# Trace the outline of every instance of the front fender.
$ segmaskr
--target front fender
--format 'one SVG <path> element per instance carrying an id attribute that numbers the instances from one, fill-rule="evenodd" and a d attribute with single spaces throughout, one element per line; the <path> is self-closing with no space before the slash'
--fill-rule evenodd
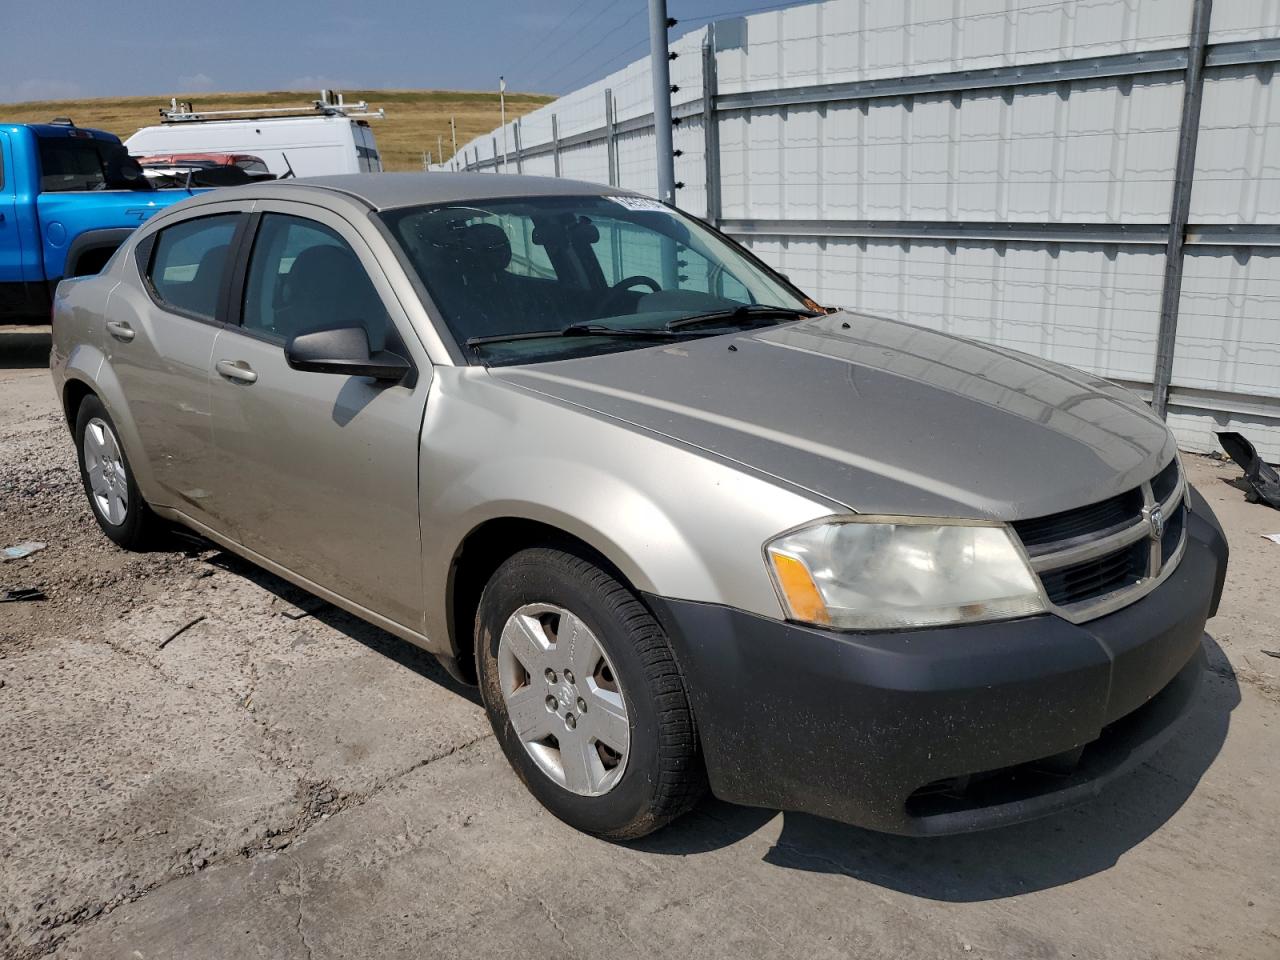
<path id="1" fill-rule="evenodd" d="M 776 619 L 783 615 L 763 560 L 762 543 L 779 532 L 832 512 L 838 507 L 790 489 L 698 449 L 489 377 L 479 368 L 440 367 L 434 382 L 421 437 L 420 494 L 427 632 L 433 647 L 447 647 L 449 571 L 459 548 L 471 532 L 490 520 L 513 518 L 541 522 L 586 542 L 614 565 L 637 590 L 662 596 L 734 606 Z"/>

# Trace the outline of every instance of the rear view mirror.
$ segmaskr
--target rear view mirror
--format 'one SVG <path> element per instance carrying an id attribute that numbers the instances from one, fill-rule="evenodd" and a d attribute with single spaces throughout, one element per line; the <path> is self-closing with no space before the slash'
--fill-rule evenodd
<path id="1" fill-rule="evenodd" d="M 303 371 L 369 377 L 382 381 L 400 381 L 411 368 L 406 359 L 388 351 L 370 352 L 367 332 L 363 327 L 355 326 L 312 331 L 292 337 L 285 346 L 286 361 L 291 368 Z"/>

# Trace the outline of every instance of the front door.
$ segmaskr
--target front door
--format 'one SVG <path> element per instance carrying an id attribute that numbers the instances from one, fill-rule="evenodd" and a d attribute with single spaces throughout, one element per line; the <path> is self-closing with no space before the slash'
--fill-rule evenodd
<path id="1" fill-rule="evenodd" d="M 144 284 L 122 283 L 113 290 L 102 342 L 107 360 L 129 405 L 128 418 L 116 417 L 118 423 L 136 428 L 137 449 L 129 450 L 148 500 L 154 505 L 174 508 L 198 521 L 207 522 L 210 490 L 207 473 L 212 454 L 209 371 L 210 361 L 226 303 L 226 286 L 237 230 L 247 221 L 247 213 L 234 207 L 203 210 L 196 216 L 176 221 L 143 240 L 134 251 Z"/>
<path id="2" fill-rule="evenodd" d="M 213 427 L 218 456 L 213 480 L 217 518 L 244 546 L 323 587 L 411 629 L 420 630 L 423 619 L 418 501 L 418 443 L 430 379 L 430 366 L 376 261 L 356 231 L 339 216 L 304 204 L 263 201 L 239 302 L 240 326 L 228 326 L 218 337 L 211 363 Z M 321 327 L 364 325 L 373 349 L 391 349 L 416 363 L 416 372 L 399 384 L 378 383 L 368 378 L 296 371 L 286 364 L 283 345 L 290 336 Z"/>

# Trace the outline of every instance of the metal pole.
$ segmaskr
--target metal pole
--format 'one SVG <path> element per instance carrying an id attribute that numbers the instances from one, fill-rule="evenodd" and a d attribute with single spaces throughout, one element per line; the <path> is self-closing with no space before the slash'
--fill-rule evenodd
<path id="1" fill-rule="evenodd" d="M 553 169 L 555 177 L 561 177 L 561 166 L 560 143 L 558 125 L 558 119 L 556 114 L 552 114 L 551 118 L 551 122 L 553 146 Z"/>
<path id="2" fill-rule="evenodd" d="M 675 180 L 672 132 L 671 97 L 669 66 L 668 34 L 669 24 L 666 7 L 666 0 L 649 0 L 651 74 L 652 75 L 658 198 L 665 203 L 675 204 Z"/>
<path id="3" fill-rule="evenodd" d="M 438 134 L 437 152 L 437 156 L 440 162 L 444 162 L 443 147 L 443 139 L 442 135 Z"/>
<path id="4" fill-rule="evenodd" d="M 1184 247 L 1193 183 L 1204 82 L 1203 71 L 1210 24 L 1212 0 L 1193 0 L 1183 101 L 1173 189 L 1153 384 L 1152 401 L 1153 409 L 1162 418 L 1166 417 L 1174 356 L 1184 263 Z"/>
<path id="5" fill-rule="evenodd" d="M 507 156 L 508 152 L 506 122 L 505 115 L 505 92 L 506 86 L 504 77 L 500 75 L 499 94 L 500 92 L 500 107 L 503 147 L 503 153 L 502 172 L 508 172 L 508 165 Z"/>
<path id="6" fill-rule="evenodd" d="M 457 152 L 457 140 L 455 116 L 450 116 L 450 124 L 453 156 L 456 156 Z"/>
<path id="7" fill-rule="evenodd" d="M 611 89 L 606 89 L 604 93 L 607 155 L 607 164 L 608 168 L 607 181 L 610 186 L 618 186 L 615 122 L 614 104 Z"/>
<path id="8" fill-rule="evenodd" d="M 703 61 L 703 102 L 704 162 L 706 181 L 706 220 L 714 226 L 718 226 L 721 218 L 721 178 L 719 133 L 715 105 L 715 98 L 718 92 L 717 66 L 713 23 L 709 27 L 702 49 Z"/>
<path id="9" fill-rule="evenodd" d="M 492 145 L 493 165 L 493 169 L 495 173 L 500 172 L 499 159 L 498 161 L 497 138 L 491 138 Z"/>
<path id="10" fill-rule="evenodd" d="M 522 149 L 522 141 L 521 122 L 518 117 L 513 125 L 513 133 L 515 144 L 515 154 L 517 174 L 523 174 Z"/>

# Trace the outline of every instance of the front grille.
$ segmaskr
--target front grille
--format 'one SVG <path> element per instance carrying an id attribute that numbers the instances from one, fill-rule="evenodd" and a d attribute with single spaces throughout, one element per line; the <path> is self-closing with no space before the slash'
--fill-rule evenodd
<path id="1" fill-rule="evenodd" d="M 1178 559 L 1185 537 L 1185 488 L 1176 457 L 1150 480 L 1133 489 L 1092 504 L 1046 516 L 1013 522 L 1013 527 L 1025 547 L 1047 597 L 1060 614 L 1078 623 L 1111 612 L 1145 594 Z M 1158 508 L 1163 520 L 1163 530 L 1154 514 Z M 1160 531 L 1158 547 L 1152 539 Z"/>
<path id="2" fill-rule="evenodd" d="M 1179 466 L 1176 457 L 1152 479 L 1151 484 L 1153 497 L 1158 504 L 1166 501 L 1177 487 L 1179 478 Z"/>
<path id="3" fill-rule="evenodd" d="M 1048 544 L 1056 544 L 1091 535 L 1118 525 L 1133 522 L 1140 517 L 1143 504 L 1142 491 L 1136 488 L 1101 502 L 1047 516 L 1014 522 L 1014 528 L 1028 549 Z"/>
<path id="4" fill-rule="evenodd" d="M 1050 600 L 1061 607 L 1110 593 L 1139 582 L 1147 575 L 1150 549 L 1148 540 L 1144 538 L 1125 548 L 1081 563 L 1041 572 L 1041 581 Z"/>
<path id="5" fill-rule="evenodd" d="M 1171 557 L 1175 552 L 1182 539 L 1185 522 L 1186 507 L 1184 503 L 1180 503 L 1170 516 L 1165 517 L 1165 528 L 1161 541 L 1161 549 L 1164 556 Z"/>

